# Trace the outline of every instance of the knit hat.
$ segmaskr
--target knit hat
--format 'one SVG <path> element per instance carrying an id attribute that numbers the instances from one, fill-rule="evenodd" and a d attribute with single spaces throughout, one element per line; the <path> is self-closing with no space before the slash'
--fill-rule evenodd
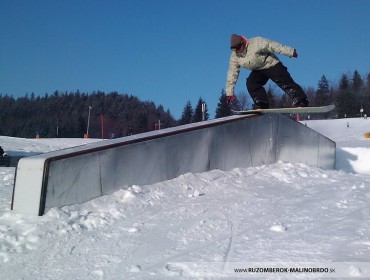
<path id="1" fill-rule="evenodd" d="M 230 38 L 230 45 L 231 49 L 235 48 L 239 48 L 243 42 L 242 43 L 242 39 L 241 36 L 236 34 L 232 34 Z"/>

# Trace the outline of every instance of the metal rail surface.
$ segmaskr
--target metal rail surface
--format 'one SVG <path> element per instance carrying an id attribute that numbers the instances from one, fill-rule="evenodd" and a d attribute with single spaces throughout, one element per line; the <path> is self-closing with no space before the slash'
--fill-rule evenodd
<path id="1" fill-rule="evenodd" d="M 49 208 L 81 203 L 134 184 L 150 184 L 171 179 L 189 172 L 197 173 L 215 169 L 228 170 L 238 167 L 248 167 L 274 163 L 278 161 L 302 163 L 332 170 L 335 165 L 335 143 L 304 125 L 278 114 L 263 114 L 258 115 L 234 116 L 150 132 L 112 140 L 108 140 L 20 159 L 17 167 L 13 192 L 12 209 L 23 213 L 43 215 Z"/>

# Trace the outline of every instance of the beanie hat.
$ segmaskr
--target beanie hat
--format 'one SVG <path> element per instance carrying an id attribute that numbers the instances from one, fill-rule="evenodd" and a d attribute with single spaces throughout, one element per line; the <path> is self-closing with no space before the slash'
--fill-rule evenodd
<path id="1" fill-rule="evenodd" d="M 243 42 L 241 36 L 236 34 L 232 34 L 230 38 L 230 45 L 231 49 L 240 47 Z"/>

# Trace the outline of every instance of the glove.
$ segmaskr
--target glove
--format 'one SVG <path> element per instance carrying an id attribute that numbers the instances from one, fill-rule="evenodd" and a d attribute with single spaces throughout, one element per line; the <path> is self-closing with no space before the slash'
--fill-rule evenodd
<path id="1" fill-rule="evenodd" d="M 299 57 L 298 56 L 298 55 L 296 51 L 296 49 L 294 49 L 292 57 L 295 58 Z"/>
<path id="2" fill-rule="evenodd" d="M 233 95 L 231 96 L 226 96 L 226 102 L 229 107 L 231 102 L 231 101 L 235 101 L 236 99 L 237 98 Z"/>

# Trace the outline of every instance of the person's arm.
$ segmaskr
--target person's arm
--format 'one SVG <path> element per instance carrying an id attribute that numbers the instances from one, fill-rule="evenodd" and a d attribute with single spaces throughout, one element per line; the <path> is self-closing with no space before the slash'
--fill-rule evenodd
<path id="1" fill-rule="evenodd" d="M 240 70 L 240 66 L 237 60 L 236 56 L 234 52 L 233 51 L 230 57 L 228 70 L 226 80 L 226 89 L 225 87 L 226 95 L 228 96 L 232 96 L 234 95 L 234 91 L 235 85 L 239 76 Z"/>
<path id="2" fill-rule="evenodd" d="M 295 49 L 289 46 L 287 46 L 275 41 L 261 37 L 257 37 L 256 39 L 260 48 L 261 53 L 262 52 L 275 53 L 283 54 L 290 57 L 294 57 Z"/>

